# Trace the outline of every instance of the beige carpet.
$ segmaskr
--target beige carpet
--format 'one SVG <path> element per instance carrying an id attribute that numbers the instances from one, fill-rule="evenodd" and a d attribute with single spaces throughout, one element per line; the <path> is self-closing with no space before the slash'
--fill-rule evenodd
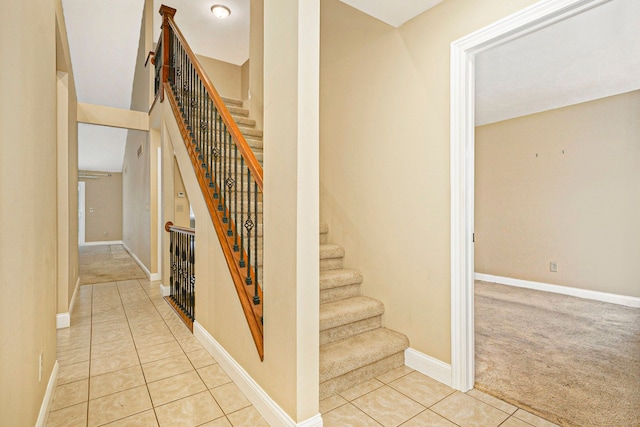
<path id="1" fill-rule="evenodd" d="M 97 246 L 79 246 L 79 272 L 81 285 L 116 281 L 139 278 L 146 278 L 145 274 L 128 252 L 124 249 L 123 245 L 101 245 Z"/>
<path id="2" fill-rule="evenodd" d="M 600 427 L 605 426 L 640 426 L 640 309 L 490 283 L 476 282 L 475 301 L 476 351 L 476 388 L 519 406 L 562 426 Z"/>

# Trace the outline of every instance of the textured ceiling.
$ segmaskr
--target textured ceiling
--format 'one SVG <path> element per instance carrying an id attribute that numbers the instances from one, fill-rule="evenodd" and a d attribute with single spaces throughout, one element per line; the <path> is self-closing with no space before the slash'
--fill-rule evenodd
<path id="1" fill-rule="evenodd" d="M 627 92 L 640 88 L 640 0 L 614 0 L 575 16 L 480 54 L 476 59 L 476 124 L 481 125 Z"/>

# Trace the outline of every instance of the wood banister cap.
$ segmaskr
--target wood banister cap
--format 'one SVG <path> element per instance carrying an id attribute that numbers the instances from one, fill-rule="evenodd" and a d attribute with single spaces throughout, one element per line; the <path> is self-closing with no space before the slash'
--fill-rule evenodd
<path id="1" fill-rule="evenodd" d="M 159 14 L 163 16 L 167 15 L 168 17 L 172 17 L 176 14 L 177 10 L 174 8 L 162 4 L 159 10 Z"/>

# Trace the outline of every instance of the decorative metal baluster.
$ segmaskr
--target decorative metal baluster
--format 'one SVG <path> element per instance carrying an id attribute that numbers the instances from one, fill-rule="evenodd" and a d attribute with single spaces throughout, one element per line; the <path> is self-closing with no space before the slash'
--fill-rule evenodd
<path id="1" fill-rule="evenodd" d="M 244 249 L 245 246 L 244 241 L 244 231 L 245 229 L 244 224 L 240 224 L 236 223 L 237 228 L 239 228 L 240 232 L 240 254 L 239 265 L 241 268 L 245 268 Z M 248 194 L 245 196 L 244 187 L 244 169 L 245 171 L 244 164 L 244 159 L 242 156 L 241 161 L 240 184 L 240 191 L 242 199 L 243 206 L 245 198 Z M 241 222 L 243 221 L 244 213 L 244 209 L 241 213 Z"/>
<path id="2" fill-rule="evenodd" d="M 234 144 L 234 154 L 233 158 L 234 166 L 234 178 L 236 181 L 236 187 L 234 193 L 234 205 L 233 220 L 234 228 L 233 232 L 234 238 L 234 245 L 233 249 L 236 253 L 239 249 L 238 242 L 238 220 L 237 222 L 238 214 L 238 198 L 237 183 L 238 179 L 242 180 L 242 177 L 238 177 L 238 154 L 237 145 Z M 240 192 L 240 211 L 242 211 L 242 205 L 243 207 L 242 199 L 243 195 Z"/>
<path id="3" fill-rule="evenodd" d="M 255 280 L 253 301 L 255 305 L 259 304 L 260 300 L 258 292 L 258 287 L 259 283 L 258 276 L 259 267 L 258 256 L 259 255 L 258 248 L 258 225 L 262 221 L 259 221 L 258 216 L 258 188 L 257 184 L 254 179 L 254 217 L 256 220 L 256 231 L 254 234 L 253 243 L 254 241 L 254 255 L 255 253 L 254 268 L 255 274 L 254 276 Z"/>
<path id="4" fill-rule="evenodd" d="M 248 207 L 247 208 L 247 219 L 244 225 L 247 231 L 247 275 L 245 281 L 247 285 L 252 285 L 251 270 L 251 232 L 254 227 L 256 223 L 252 220 L 251 215 L 251 174 L 250 170 L 247 170 L 248 193 L 247 194 Z"/>

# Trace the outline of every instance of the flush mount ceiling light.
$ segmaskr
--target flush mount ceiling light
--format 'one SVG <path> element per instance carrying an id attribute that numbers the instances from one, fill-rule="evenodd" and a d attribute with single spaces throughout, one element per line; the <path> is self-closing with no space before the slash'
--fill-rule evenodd
<path id="1" fill-rule="evenodd" d="M 231 12 L 229 8 L 225 6 L 221 5 L 213 5 L 211 8 L 211 12 L 218 18 L 223 19 L 229 16 Z"/>

